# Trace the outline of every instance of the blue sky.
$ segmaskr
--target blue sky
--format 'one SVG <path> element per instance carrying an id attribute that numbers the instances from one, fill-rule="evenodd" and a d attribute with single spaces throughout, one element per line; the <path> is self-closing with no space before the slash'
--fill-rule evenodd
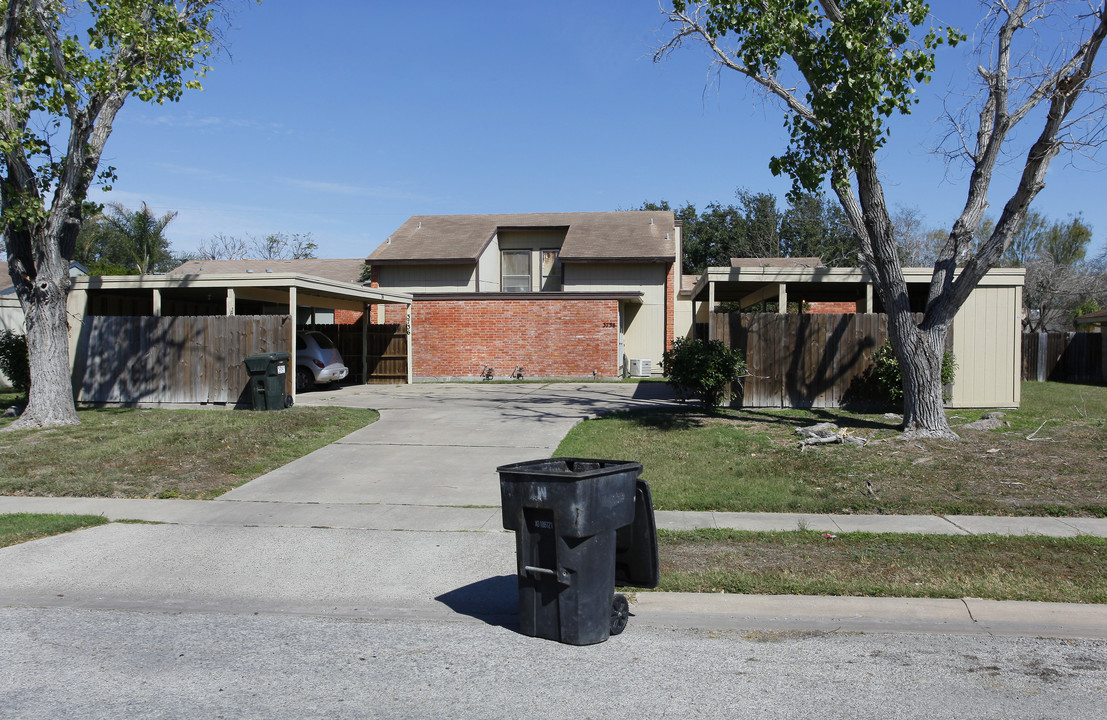
<path id="1" fill-rule="evenodd" d="M 265 0 L 261 5 L 240 1 L 228 39 L 229 57 L 218 58 L 202 92 L 187 93 L 179 103 L 156 106 L 130 99 L 118 117 L 103 159 L 119 172 L 112 192 L 93 199 L 180 213 L 167 230 L 175 251 L 189 251 L 214 234 L 265 236 L 270 233 L 312 233 L 320 257 L 364 257 L 413 214 L 597 211 L 635 208 L 644 201 L 732 203 L 736 188 L 773 192 L 783 199 L 788 183 L 768 173 L 768 160 L 786 146 L 780 111 L 734 74 L 712 77 L 705 53 L 692 45 L 655 65 L 651 52 L 668 34 L 655 0 L 465 2 L 429 0 L 415 4 L 361 0 Z M 947 82 L 940 77 L 922 92 L 929 100 L 897 125 L 882 165 L 889 203 L 919 207 L 931 225 L 949 227 L 964 200 L 964 177 L 928 151 L 941 137 L 935 121 Z M 1093 245 L 1103 247 L 1107 223 L 1098 165 L 1083 159 L 1079 170 L 1058 158 L 1034 207 L 1054 219 L 1081 212 L 1094 229 Z M 1002 207 L 1015 167 L 992 187 L 993 215 Z M 962 13 L 960 0 L 938 0 L 935 12 Z M 938 60 L 954 70 L 964 70 L 965 59 L 951 54 Z"/>

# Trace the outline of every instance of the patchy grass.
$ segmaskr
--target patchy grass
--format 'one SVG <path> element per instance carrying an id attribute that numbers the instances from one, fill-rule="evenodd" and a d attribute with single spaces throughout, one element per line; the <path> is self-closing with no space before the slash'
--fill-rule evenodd
<path id="1" fill-rule="evenodd" d="M 378 419 L 376 411 L 344 408 L 296 407 L 276 412 L 202 410 L 80 409 L 80 426 L 0 433 L 0 494 L 11 495 L 158 498 L 212 498 L 336 440 Z M 0 419 L 0 429 L 12 422 Z"/>
<path id="2" fill-rule="evenodd" d="M 662 591 L 949 598 L 973 597 L 1001 600 L 1096 603 L 1107 603 L 1107 539 L 1090 537 L 1058 538 L 1035 536 L 944 536 L 897 534 L 844 533 L 831 540 L 816 532 L 769 533 L 716 530 L 688 532 L 659 531 Z"/>
<path id="3" fill-rule="evenodd" d="M 992 431 L 960 430 L 961 441 L 904 441 L 899 438 L 898 418 L 825 410 L 725 410 L 708 415 L 693 408 L 623 412 L 578 424 L 557 449 L 557 455 L 637 460 L 642 463 L 657 509 L 837 513 L 940 514 L 1107 516 L 1107 387 L 1024 382 L 1022 408 L 1005 412 L 1011 426 Z M 870 441 L 867 446 L 829 445 L 801 448 L 794 428 L 829 420 Z M 949 411 L 953 427 L 981 418 L 984 411 Z"/>
<path id="4" fill-rule="evenodd" d="M 9 546 L 49 536 L 109 523 L 108 519 L 102 516 L 16 513 L 17 514 L 0 514 L 0 548 Z"/>

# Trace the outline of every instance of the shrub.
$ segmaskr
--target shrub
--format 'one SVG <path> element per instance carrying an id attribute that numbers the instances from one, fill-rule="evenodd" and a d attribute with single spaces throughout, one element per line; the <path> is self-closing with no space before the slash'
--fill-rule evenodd
<path id="1" fill-rule="evenodd" d="M 697 396 L 705 408 L 712 411 L 730 394 L 731 385 L 746 375 L 747 368 L 741 353 L 716 340 L 707 341 L 695 339 L 690 340 L 678 338 L 663 355 L 662 364 L 663 373 L 672 387 L 684 397 Z"/>
<path id="2" fill-rule="evenodd" d="M 0 331 L 0 369 L 7 377 L 16 390 L 27 393 L 30 383 L 30 377 L 29 358 L 25 336 L 13 332 L 7 329 Z"/>
<path id="3" fill-rule="evenodd" d="M 901 369 L 890 341 L 886 341 L 874 358 L 874 364 L 870 374 L 891 402 L 898 404 L 903 401 L 903 381 Z M 946 388 L 954 382 L 957 366 L 955 358 L 952 352 L 946 350 L 943 354 L 941 380 L 943 387 L 943 401 L 948 402 L 951 398 Z"/>

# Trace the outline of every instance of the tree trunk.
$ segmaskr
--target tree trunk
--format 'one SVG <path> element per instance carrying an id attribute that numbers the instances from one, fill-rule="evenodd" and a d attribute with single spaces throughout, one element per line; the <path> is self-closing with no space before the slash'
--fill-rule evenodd
<path id="1" fill-rule="evenodd" d="M 35 280 L 19 277 L 16 286 L 26 317 L 26 331 L 31 379 L 27 406 L 20 418 L 10 426 L 11 430 L 30 428 L 79 424 L 73 397 L 69 359 L 67 298 L 71 281 L 68 274 L 68 265 L 58 256 L 55 262 L 43 263 Z"/>
<path id="2" fill-rule="evenodd" d="M 942 372 L 946 328 L 938 328 L 930 331 L 919 329 L 914 333 L 915 349 L 910 358 L 899 358 L 903 377 L 904 403 L 904 434 L 909 437 L 932 438 L 958 438 L 949 426 L 944 410 Z"/>

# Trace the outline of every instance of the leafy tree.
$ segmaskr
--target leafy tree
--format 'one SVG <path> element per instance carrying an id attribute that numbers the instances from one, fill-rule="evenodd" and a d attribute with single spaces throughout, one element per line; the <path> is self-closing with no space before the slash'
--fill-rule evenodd
<path id="1" fill-rule="evenodd" d="M 821 193 L 802 192 L 789 198 L 789 208 L 782 214 L 779 232 L 783 254 L 788 257 L 819 257 L 827 266 L 840 267 L 856 266 L 857 239 L 845 215 L 837 204 Z"/>
<path id="2" fill-rule="evenodd" d="M 78 422 L 69 377 L 66 302 L 70 286 L 67 263 L 73 257 L 88 188 L 97 178 L 106 183 L 114 177 L 114 168 L 100 169 L 101 156 L 116 116 L 129 96 L 152 102 L 177 101 L 186 89 L 199 88 L 199 80 L 209 68 L 204 63 L 214 51 L 214 23 L 221 4 L 216 0 L 0 0 L 0 174 L 2 178 L 2 213 L 9 269 L 25 314 L 32 379 L 26 411 L 11 428 L 74 424 Z"/>
<path id="3" fill-rule="evenodd" d="M 1078 216 L 1067 222 L 1041 223 L 1041 229 L 1035 239 L 1036 254 L 1030 257 L 1026 264 L 1026 274 L 1023 292 L 1024 317 L 1023 321 L 1024 329 L 1031 332 L 1062 332 L 1072 330 L 1077 308 L 1086 303 L 1097 303 L 1107 289 L 1107 277 L 1100 262 L 1083 260 L 1092 235 L 1091 230 Z"/>
<path id="4" fill-rule="evenodd" d="M 110 203 L 104 212 L 96 214 L 85 221 L 78 236 L 74 258 L 87 267 L 92 275 L 123 274 L 144 274 L 167 271 L 175 265 L 169 241 L 164 234 L 165 228 L 177 216 L 176 212 L 167 213 L 159 218 L 143 203 L 141 210 L 130 211 L 119 203 Z"/>
<path id="5" fill-rule="evenodd" d="M 792 178 L 793 192 L 816 191 L 827 179 L 858 238 L 858 260 L 869 272 L 889 318 L 889 333 L 903 375 L 905 435 L 955 438 L 942 408 L 941 353 L 954 316 L 987 271 L 1000 261 L 1041 187 L 1050 162 L 1064 147 L 1079 142 L 1082 120 L 1092 141 L 1103 111 L 1097 102 L 1096 58 L 1107 31 L 1107 1 L 1086 12 L 1073 12 L 1061 2 L 993 1 L 981 29 L 976 75 L 982 90 L 972 111 L 948 114 L 952 121 L 950 161 L 965 161 L 970 171 L 965 203 L 936 259 L 923 320 L 916 322 L 902 270 L 895 233 L 884 196 L 878 155 L 890 138 L 891 120 L 918 103 L 918 89 L 932 77 L 938 47 L 965 39 L 957 30 L 933 26 L 927 3 L 919 0 L 763 0 L 753 4 L 736 0 L 674 1 L 667 16 L 675 27 L 674 37 L 655 54 L 658 59 L 688 40 L 704 43 L 717 64 L 744 76 L 782 102 L 789 141 L 785 151 L 769 160 L 771 171 Z M 1026 122 L 1041 123 L 1024 155 L 1021 177 L 989 234 L 978 238 L 996 162 L 1016 153 L 1017 129 Z"/>
<path id="6" fill-rule="evenodd" d="M 1047 226 L 1046 219 L 1036 211 L 1030 210 L 1026 215 L 1018 230 L 1013 235 L 1010 243 L 1004 253 L 1001 264 L 1006 266 L 1015 267 L 1026 266 L 1037 257 L 1042 248 L 1042 236 Z"/>

